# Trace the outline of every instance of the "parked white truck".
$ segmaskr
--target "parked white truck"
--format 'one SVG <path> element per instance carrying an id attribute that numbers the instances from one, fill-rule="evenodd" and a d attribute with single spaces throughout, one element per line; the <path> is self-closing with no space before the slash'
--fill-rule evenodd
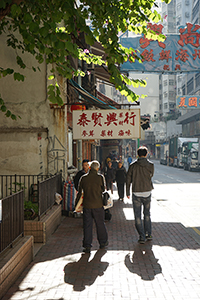
<path id="1" fill-rule="evenodd" d="M 192 143 L 191 148 L 188 154 L 187 160 L 187 164 L 185 169 L 188 169 L 190 171 L 198 171 L 200 170 L 199 155 L 199 143 Z"/>

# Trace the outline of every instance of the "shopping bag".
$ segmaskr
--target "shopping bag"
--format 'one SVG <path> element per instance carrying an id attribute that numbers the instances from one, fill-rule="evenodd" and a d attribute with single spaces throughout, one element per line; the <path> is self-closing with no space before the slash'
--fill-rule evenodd
<path id="1" fill-rule="evenodd" d="M 107 192 L 109 191 L 104 191 L 102 194 L 103 205 L 106 206 L 107 206 L 108 200 L 110 197 L 109 193 Z"/>
<path id="2" fill-rule="evenodd" d="M 83 211 L 83 192 L 75 208 L 75 212 L 78 213 L 82 213 Z"/>
<path id="3" fill-rule="evenodd" d="M 107 205 L 104 206 L 104 208 L 105 210 L 111 208 L 113 205 L 113 196 L 110 190 L 106 192 L 109 194 L 109 197 L 107 201 Z"/>
<path id="4" fill-rule="evenodd" d="M 63 192 L 63 210 L 70 211 L 74 211 L 75 205 L 75 201 L 76 193 L 73 182 L 69 181 L 66 181 L 64 185 Z"/>

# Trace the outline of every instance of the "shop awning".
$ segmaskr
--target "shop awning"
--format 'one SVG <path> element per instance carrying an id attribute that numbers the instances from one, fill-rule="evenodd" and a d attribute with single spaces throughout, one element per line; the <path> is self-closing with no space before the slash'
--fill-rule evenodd
<path id="1" fill-rule="evenodd" d="M 98 107 L 102 109 L 115 109 L 117 108 L 113 106 L 106 102 L 99 99 L 91 94 L 83 88 L 72 79 L 69 82 L 70 84 L 79 94 L 80 95 L 91 105 Z"/>
<path id="2" fill-rule="evenodd" d="M 176 120 L 176 124 L 182 124 L 191 122 L 193 119 L 193 121 L 197 119 L 198 119 L 198 118 L 200 115 L 200 109 L 195 109 L 197 108 L 193 109 L 187 113 L 181 116 Z"/>

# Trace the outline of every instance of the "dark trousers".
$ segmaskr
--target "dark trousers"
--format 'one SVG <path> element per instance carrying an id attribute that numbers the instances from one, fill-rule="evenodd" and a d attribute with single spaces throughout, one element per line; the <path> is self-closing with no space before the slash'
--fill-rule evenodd
<path id="1" fill-rule="evenodd" d="M 107 190 L 111 190 L 112 195 L 113 193 L 113 182 L 111 181 L 106 181 L 106 184 Z"/>
<path id="2" fill-rule="evenodd" d="M 92 247 L 93 231 L 93 219 L 94 221 L 96 226 L 97 238 L 100 245 L 104 244 L 107 242 L 108 238 L 107 230 L 105 226 L 104 219 L 105 214 L 103 206 L 102 208 L 91 209 L 83 208 L 83 231 L 84 235 L 83 240 L 83 247 Z"/>
<path id="3" fill-rule="evenodd" d="M 150 211 L 151 195 L 148 197 L 138 197 L 133 194 L 132 195 L 133 206 L 135 218 L 135 225 L 139 235 L 141 239 L 145 240 L 145 235 L 151 235 L 151 222 Z M 142 215 L 141 217 L 142 211 L 142 207 L 143 208 L 143 212 L 144 218 L 142 222 Z"/>
<path id="4" fill-rule="evenodd" d="M 124 198 L 124 183 L 118 183 L 117 181 L 117 186 L 119 198 Z"/>

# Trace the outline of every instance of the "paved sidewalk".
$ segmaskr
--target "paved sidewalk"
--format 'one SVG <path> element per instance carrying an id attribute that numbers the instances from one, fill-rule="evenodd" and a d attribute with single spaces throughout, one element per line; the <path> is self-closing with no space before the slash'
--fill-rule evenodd
<path id="1" fill-rule="evenodd" d="M 41 248 L 34 260 L 19 277 L 15 284 L 10 288 L 3 300 L 12 299 L 49 300 L 53 299 L 60 300 L 82 300 L 86 299 L 99 300 L 115 300 L 122 299 L 145 300 L 163 299 L 188 300 L 200 299 L 200 245 L 188 233 L 184 226 L 174 220 L 156 200 L 152 198 L 152 214 L 153 240 L 142 245 L 137 244 L 138 237 L 134 225 L 132 205 L 128 202 L 123 203 L 118 201 L 114 201 L 114 206 L 111 210 L 113 216 L 112 221 L 106 223 L 109 237 L 109 245 L 106 250 L 99 250 L 95 230 L 92 250 L 92 254 L 82 254 L 82 219 L 65 217 L 57 230 L 48 241 L 46 245 Z"/>

